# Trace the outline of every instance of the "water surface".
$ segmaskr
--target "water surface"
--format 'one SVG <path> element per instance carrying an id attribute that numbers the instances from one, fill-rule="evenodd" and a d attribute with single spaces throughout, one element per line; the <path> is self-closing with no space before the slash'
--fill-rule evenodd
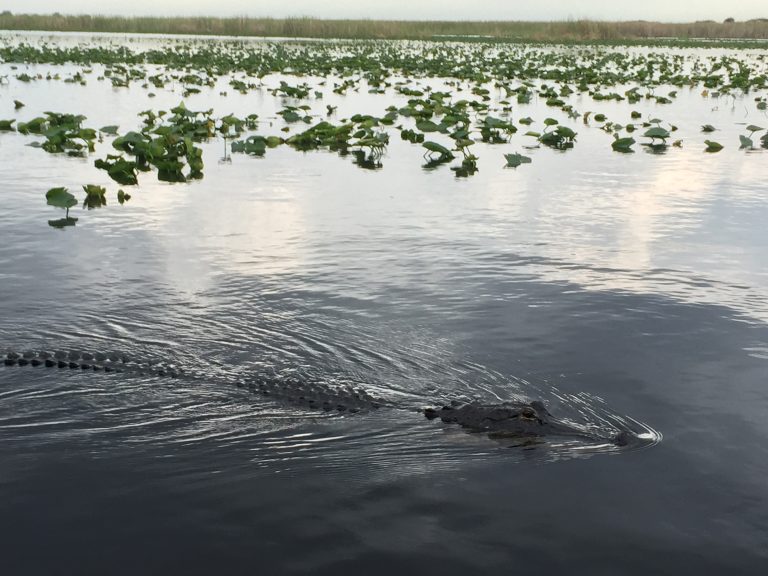
<path id="1" fill-rule="evenodd" d="M 505 170 L 503 156 L 528 142 L 519 134 L 504 146 L 479 145 L 480 173 L 456 179 L 447 168 L 425 172 L 418 148 L 393 137 L 378 171 L 367 171 L 330 152 L 299 153 L 283 146 L 258 159 L 237 155 L 222 163 L 224 141 L 204 143 L 205 179 L 173 186 L 143 175 L 128 204 L 87 211 L 75 208 L 78 226 L 61 232 L 46 225 L 61 214 L 45 204 L 44 193 L 50 187 L 113 183 L 87 159 L 64 158 L 27 146 L 31 137 L 0 133 L 0 347 L 11 349 L 117 350 L 141 358 L 168 359 L 201 375 L 190 381 L 14 368 L 0 369 L 0 532 L 6 574 L 237 574 L 260 570 L 275 574 L 412 573 L 475 574 L 526 571 L 578 574 L 763 574 L 768 563 L 768 391 L 768 248 L 765 151 L 744 152 L 731 145 L 718 155 L 705 155 L 695 143 L 701 123 L 717 124 L 720 142 L 736 142 L 745 122 L 766 124 L 763 116 L 739 103 L 715 106 L 688 88 L 662 114 L 678 123 L 685 146 L 663 154 L 614 155 L 599 129 L 580 126 L 578 145 L 570 151 L 532 150 L 533 164 Z M 626 417 L 664 435 L 660 444 L 640 451 L 590 450 L 575 445 L 516 449 L 423 419 L 412 408 L 453 398 L 543 398 L 554 412 L 588 423 Z M 0 117 L 28 119 L 49 110 L 85 114 L 88 126 L 138 127 L 138 111 L 174 107 L 182 99 L 180 85 L 170 86 L 151 99 L 140 85 L 119 89 L 90 77 L 86 86 L 55 81 L 18 82 L 17 72 L 73 74 L 80 67 L 1 64 Z M 230 383 L 265 370 L 354 384 L 404 407 L 354 415 L 317 414 L 251 395 Z M 265 132 L 284 102 L 265 91 L 220 96 L 228 81 L 183 99 L 190 109 L 214 108 L 217 114 L 259 112 Z M 317 111 L 338 104 L 339 114 L 380 113 L 402 95 L 332 94 L 329 81 Z M 544 118 L 550 110 L 536 101 L 513 114 Z M 628 104 L 600 104 L 609 115 L 628 114 Z M 284 77 L 265 77 L 268 88 Z M 13 98 L 27 105 L 14 113 Z"/>

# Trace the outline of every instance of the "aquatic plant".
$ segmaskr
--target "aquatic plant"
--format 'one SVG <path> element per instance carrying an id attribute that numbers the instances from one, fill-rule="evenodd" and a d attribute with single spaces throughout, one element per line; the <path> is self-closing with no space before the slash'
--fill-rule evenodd
<path id="1" fill-rule="evenodd" d="M 117 199 L 119 204 L 122 205 L 131 199 L 131 195 L 130 194 L 125 192 L 121 189 L 119 189 L 117 193 Z"/>
<path id="2" fill-rule="evenodd" d="M 113 148 L 135 158 L 130 161 L 119 155 L 108 155 L 106 159 L 96 160 L 96 167 L 105 170 L 113 180 L 124 185 L 137 184 L 137 171 L 148 171 L 153 167 L 157 169 L 158 180 L 170 182 L 184 182 L 190 179 L 202 178 L 204 165 L 201 149 L 194 144 L 212 137 L 215 133 L 216 122 L 211 118 L 212 110 L 200 112 L 188 110 L 183 103 L 171 110 L 171 115 L 164 111 L 157 112 L 145 111 L 139 114 L 144 118 L 145 127 L 141 132 L 131 131 L 116 138 L 112 143 Z M 232 117 L 227 117 L 226 125 L 236 124 Z M 188 168 L 188 173 L 184 173 L 184 168 Z"/>
<path id="3" fill-rule="evenodd" d="M 718 152 L 723 149 L 723 145 L 715 141 L 705 140 L 706 147 L 705 151 L 710 153 L 714 153 Z"/>
<path id="4" fill-rule="evenodd" d="M 544 132 L 538 136 L 538 141 L 543 144 L 549 147 L 561 150 L 566 150 L 573 147 L 577 133 L 568 127 L 559 125 L 558 121 L 552 118 L 548 118 L 544 120 L 545 128 Z"/>
<path id="5" fill-rule="evenodd" d="M 284 141 L 277 137 L 266 137 L 258 135 L 252 135 L 243 140 L 232 142 L 231 149 L 233 153 L 243 153 L 255 156 L 263 156 L 268 148 L 274 148 Z"/>
<path id="6" fill-rule="evenodd" d="M 94 150 L 94 142 L 97 137 L 97 132 L 90 128 L 83 128 L 82 124 L 85 119 L 83 115 L 66 114 L 51 112 L 45 112 L 45 117 L 37 117 L 27 122 L 20 122 L 17 126 L 17 131 L 24 135 L 33 134 L 42 135 L 46 140 L 37 146 L 50 153 L 66 153 L 72 156 L 81 156 Z"/>
<path id="7" fill-rule="evenodd" d="M 95 167 L 101 169 L 106 170 L 109 176 L 116 182 L 123 185 L 134 185 L 138 184 L 137 173 L 137 163 L 134 161 L 129 161 L 120 155 L 107 155 L 106 159 L 97 159 L 95 162 Z"/>
<path id="8" fill-rule="evenodd" d="M 751 149 L 755 148 L 753 138 L 755 133 L 759 132 L 764 130 L 764 128 L 754 125 L 748 125 L 746 128 L 747 132 L 749 132 L 749 136 L 739 135 L 741 147 L 743 149 Z"/>
<path id="9" fill-rule="evenodd" d="M 83 201 L 83 207 L 89 209 L 99 208 L 106 205 L 106 189 L 101 186 L 88 184 L 83 186 L 83 190 L 85 191 L 86 195 Z"/>
<path id="10" fill-rule="evenodd" d="M 58 187 L 47 190 L 46 197 L 47 204 L 55 207 L 65 209 L 65 217 L 61 219 L 51 220 L 48 221 L 49 226 L 59 228 L 75 225 L 78 219 L 69 216 L 69 209 L 78 203 L 75 197 L 68 192 L 67 188 L 63 187 Z"/>
<path id="11" fill-rule="evenodd" d="M 531 158 L 517 153 L 511 154 L 505 154 L 504 156 L 506 160 L 506 167 L 516 168 L 523 164 L 527 164 L 532 162 Z"/>
<path id="12" fill-rule="evenodd" d="M 614 140 L 611 145 L 614 151 L 624 153 L 629 153 L 633 152 L 632 147 L 636 142 L 634 138 L 630 137 L 625 137 L 621 138 L 616 134 Z"/>
<path id="13" fill-rule="evenodd" d="M 488 143 L 497 144 L 506 143 L 511 135 L 517 132 L 517 128 L 510 122 L 489 116 L 485 116 L 480 123 L 479 127 L 482 141 Z"/>
<path id="14" fill-rule="evenodd" d="M 642 135 L 647 138 L 651 138 L 652 143 L 655 143 L 656 140 L 661 140 L 664 144 L 667 138 L 671 135 L 669 131 L 659 126 L 655 126 L 649 129 Z"/>
<path id="15" fill-rule="evenodd" d="M 278 116 L 260 122 L 281 135 L 259 134 L 259 115 L 214 115 L 213 110 L 189 110 L 183 102 L 169 110 L 145 109 L 128 131 L 112 124 L 96 130 L 84 127 L 84 116 L 46 112 L 25 121 L 0 120 L 0 131 L 39 136 L 28 144 L 53 153 L 82 156 L 111 143 L 112 153 L 102 153 L 93 164 L 121 186 L 134 186 L 152 173 L 161 181 L 182 182 L 203 177 L 204 164 L 201 142 L 223 139 L 225 162 L 231 153 L 263 157 L 271 149 L 285 145 L 299 152 L 327 151 L 350 157 L 357 166 L 367 169 L 381 169 L 391 135 L 397 130 L 402 141 L 422 146 L 427 169 L 462 160 L 451 168 L 457 177 L 475 174 L 486 146 L 513 142 L 520 126 L 526 126 L 524 137 L 537 140 L 523 149 L 544 145 L 564 152 L 575 145 L 577 132 L 563 123 L 581 119 L 586 131 L 600 130 L 609 135 L 612 151 L 631 154 L 642 133 L 642 147 L 653 153 L 684 144 L 682 139 L 671 141 L 677 127 L 646 115 L 648 107 L 672 103 L 689 86 L 716 105 L 719 98 L 734 102 L 749 96 L 751 111 L 764 109 L 768 98 L 758 91 L 768 89 L 764 58 L 730 53 L 683 55 L 654 49 L 638 52 L 588 46 L 572 50 L 554 50 L 536 45 L 426 42 L 417 44 L 373 42 L 326 42 L 311 45 L 272 43 L 170 42 L 167 47 L 139 49 L 93 43 L 67 47 L 44 41 L 34 45 L 23 42 L 0 44 L 0 58 L 7 62 L 66 64 L 75 66 L 75 71 L 15 72 L 3 81 L 84 83 L 93 78 L 118 88 L 143 89 L 149 98 L 162 90 L 193 94 L 216 86 L 222 99 L 228 93 L 221 86 L 246 94 L 254 92 L 275 98 Z M 337 105 L 316 102 L 331 90 L 336 94 L 363 91 L 390 99 L 379 115 L 357 113 L 337 121 L 318 121 L 319 116 L 335 118 Z M 768 135 L 755 139 L 763 129 L 751 123 L 740 138 L 743 148 L 768 147 Z M 626 122 L 600 108 L 603 102 L 621 102 L 629 116 Z M 535 101 L 550 107 L 555 118 L 536 118 L 528 105 Z M 504 154 L 507 167 L 516 167 L 530 159 L 520 154 Z M 705 140 L 708 152 L 722 149 L 718 142 Z M 591 110 L 581 115 L 574 104 L 590 106 Z M 702 133 L 715 131 L 712 124 L 702 124 Z M 96 193 L 90 203 L 95 207 L 103 196 Z"/>

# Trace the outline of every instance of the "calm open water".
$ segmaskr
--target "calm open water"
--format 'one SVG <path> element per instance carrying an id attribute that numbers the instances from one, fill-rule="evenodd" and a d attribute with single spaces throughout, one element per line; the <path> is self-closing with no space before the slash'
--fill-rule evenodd
<path id="1" fill-rule="evenodd" d="M 477 145 L 481 171 L 471 178 L 458 179 L 446 168 L 424 172 L 419 148 L 393 137 L 380 171 L 363 170 L 329 151 L 303 154 L 281 146 L 260 159 L 238 155 L 222 164 L 223 140 L 204 143 L 205 179 L 188 184 L 165 184 L 144 173 L 126 206 L 116 205 L 114 184 L 91 164 L 109 150 L 107 141 L 88 159 L 65 158 L 26 146 L 34 137 L 0 132 L 0 349 L 122 350 L 134 357 L 165 358 L 210 375 L 210 379 L 173 380 L 0 367 L 0 569 L 3 574 L 498 574 L 766 574 L 768 562 L 768 151 L 738 151 L 739 123 L 767 124 L 764 115 L 740 102 L 715 104 L 684 88 L 674 103 L 661 109 L 646 101 L 632 108 L 658 112 L 679 126 L 684 145 L 662 154 L 615 155 L 604 132 L 575 123 L 579 143 L 567 152 L 531 150 L 532 164 L 504 170 L 502 153 L 522 151 L 522 135 L 502 146 Z M 406 408 L 464 396 L 496 401 L 520 396 L 544 398 L 554 412 L 575 418 L 626 417 L 663 434 L 658 446 L 626 452 L 544 447 L 524 451 L 425 420 L 413 411 L 396 409 L 344 416 L 308 412 L 255 397 L 222 381 L 267 368 L 353 382 Z M 139 127 L 138 111 L 171 108 L 182 100 L 180 85 L 170 85 L 151 100 L 139 85 L 118 89 L 89 77 L 88 86 L 52 81 L 18 82 L 13 76 L 22 71 L 70 75 L 80 68 L 0 64 L 0 117 L 26 120 L 49 110 L 86 115 L 86 126 L 120 125 L 122 131 Z M 286 102 L 265 91 L 219 96 L 222 85 L 184 99 L 188 108 L 262 117 L 259 133 L 277 133 L 282 123 L 272 117 Z M 46 225 L 61 213 L 45 204 L 44 191 L 59 185 L 74 191 L 89 183 L 109 186 L 108 207 L 91 211 L 74 208 L 78 226 L 62 231 Z M 338 104 L 339 114 L 376 113 L 406 97 L 355 93 L 334 96 L 329 82 L 315 112 Z M 726 148 L 716 156 L 703 154 L 699 127 L 714 123 Z M 514 114 L 542 119 L 552 112 L 536 101 Z M 603 102 L 599 108 L 610 117 L 628 116 L 629 105 Z M 596 106 L 573 97 L 581 111 Z M 14 113 L 13 98 L 27 105 Z"/>

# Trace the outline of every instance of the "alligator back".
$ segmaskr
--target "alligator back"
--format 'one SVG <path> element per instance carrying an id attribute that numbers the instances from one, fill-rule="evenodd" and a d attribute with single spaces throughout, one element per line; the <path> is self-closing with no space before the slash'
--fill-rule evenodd
<path id="1" fill-rule="evenodd" d="M 375 397 L 363 389 L 346 385 L 332 386 L 328 383 L 294 376 L 279 377 L 266 374 L 256 374 L 245 380 L 224 378 L 186 371 L 173 364 L 158 362 L 138 362 L 123 354 L 115 353 L 91 353 L 71 351 L 38 351 L 12 352 L 6 353 L 3 364 L 10 367 L 43 367 L 51 369 L 88 371 L 174 379 L 222 381 L 275 400 L 312 409 L 353 413 L 363 410 L 377 409 L 387 403 L 382 399 Z"/>

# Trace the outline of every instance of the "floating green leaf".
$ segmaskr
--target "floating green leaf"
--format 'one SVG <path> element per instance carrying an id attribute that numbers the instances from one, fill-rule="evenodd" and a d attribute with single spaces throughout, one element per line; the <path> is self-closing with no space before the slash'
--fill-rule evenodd
<path id="1" fill-rule="evenodd" d="M 69 210 L 68 209 L 78 204 L 78 202 L 74 196 L 70 193 L 68 191 L 66 187 L 57 187 L 49 190 L 46 195 L 47 204 L 56 207 Z"/>
<path id="2" fill-rule="evenodd" d="M 23 134 L 42 134 L 48 125 L 48 120 L 42 117 L 38 117 L 33 119 L 28 122 L 19 122 L 18 127 L 18 131 Z"/>
<path id="3" fill-rule="evenodd" d="M 83 189 L 86 193 L 86 196 L 83 202 L 83 207 L 90 209 L 98 208 L 106 205 L 106 190 L 103 186 L 91 185 L 83 185 Z"/>
<path id="4" fill-rule="evenodd" d="M 550 147 L 562 150 L 565 150 L 573 147 L 575 138 L 577 134 L 572 129 L 565 126 L 559 126 L 554 130 L 543 133 L 538 140 L 543 144 Z"/>
<path id="5" fill-rule="evenodd" d="M 455 157 L 450 150 L 441 144 L 431 141 L 427 141 L 422 144 L 427 151 L 424 155 L 431 161 L 438 161 L 442 162 L 451 160 Z M 433 154 L 437 154 L 439 158 L 434 158 Z"/>
<path id="6" fill-rule="evenodd" d="M 648 137 L 654 139 L 661 139 L 663 140 L 670 137 L 670 132 L 667 130 L 658 126 L 650 128 L 644 133 L 643 137 Z"/>
<path id="7" fill-rule="evenodd" d="M 105 196 L 106 192 L 105 188 L 101 186 L 88 184 L 90 185 L 83 185 L 83 190 L 86 192 L 87 196 Z"/>
<path id="8" fill-rule="evenodd" d="M 116 182 L 123 185 L 134 185 L 138 184 L 137 177 L 137 162 L 125 160 L 122 156 L 108 155 L 106 160 L 98 159 L 95 162 L 95 167 L 101 169 L 106 170 L 109 176 Z"/>
<path id="9" fill-rule="evenodd" d="M 131 199 L 131 195 L 127 193 L 126 193 L 121 189 L 119 189 L 117 193 L 117 197 L 119 204 L 123 205 L 123 204 Z"/>
<path id="10" fill-rule="evenodd" d="M 523 164 L 527 164 L 532 162 L 531 158 L 517 153 L 511 154 L 505 154 L 504 156 L 507 162 L 506 167 L 510 167 L 515 168 Z"/>
<path id="11" fill-rule="evenodd" d="M 452 167 L 451 169 L 457 177 L 466 177 L 474 175 L 478 171 L 477 164 L 477 157 L 471 154 L 465 156 L 460 166 Z"/>
<path id="12" fill-rule="evenodd" d="M 444 132 L 446 131 L 445 127 L 437 125 L 437 124 L 430 120 L 421 120 L 416 122 L 416 128 L 422 132 L 428 133 L 437 132 Z"/>
<path id="13" fill-rule="evenodd" d="M 425 139 L 424 134 L 410 129 L 406 129 L 401 131 L 401 139 L 413 143 L 423 143 Z"/>
<path id="14" fill-rule="evenodd" d="M 486 116 L 480 124 L 481 138 L 483 142 L 495 144 L 507 142 L 509 136 L 518 130 L 512 123 L 495 117 Z"/>
<path id="15" fill-rule="evenodd" d="M 253 135 L 242 141 L 236 141 L 231 143 L 231 149 L 233 153 L 244 153 L 257 156 L 262 156 L 265 154 L 267 147 L 267 141 L 265 137 L 257 135 Z"/>
<path id="16" fill-rule="evenodd" d="M 633 152 L 632 147 L 636 142 L 632 137 L 617 138 L 612 142 L 612 147 L 614 151 L 626 153 Z"/>
<path id="17" fill-rule="evenodd" d="M 718 152 L 723 149 L 723 145 L 715 141 L 705 140 L 706 148 L 706 152 L 714 153 Z"/>

